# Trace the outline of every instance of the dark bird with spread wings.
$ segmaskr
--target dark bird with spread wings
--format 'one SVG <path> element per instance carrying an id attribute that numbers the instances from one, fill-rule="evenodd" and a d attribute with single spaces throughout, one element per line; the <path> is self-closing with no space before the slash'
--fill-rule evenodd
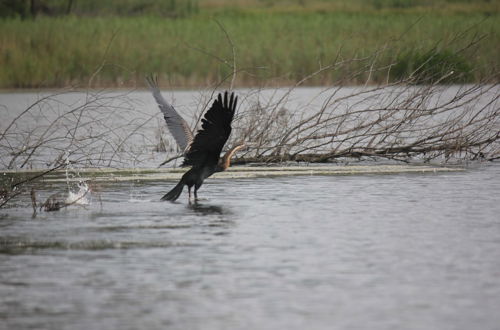
<path id="1" fill-rule="evenodd" d="M 231 158 L 235 152 L 245 147 L 243 143 L 239 144 L 228 150 L 224 156 L 220 157 L 222 150 L 231 133 L 231 124 L 234 116 L 238 98 L 232 92 L 229 96 L 227 91 L 223 94 L 219 93 L 217 98 L 206 112 L 202 121 L 201 127 L 194 137 L 187 123 L 177 112 L 174 107 L 165 101 L 161 94 L 155 79 L 151 77 L 147 79 L 154 97 L 165 119 L 169 130 L 184 154 L 184 160 L 182 166 L 191 166 L 191 169 L 184 174 L 178 184 L 162 198 L 162 200 L 175 201 L 181 194 L 184 186 L 188 186 L 189 200 L 191 200 L 191 189 L 194 185 L 194 193 L 195 201 L 198 197 L 197 192 L 204 180 L 216 172 L 224 171 L 229 167 Z"/>

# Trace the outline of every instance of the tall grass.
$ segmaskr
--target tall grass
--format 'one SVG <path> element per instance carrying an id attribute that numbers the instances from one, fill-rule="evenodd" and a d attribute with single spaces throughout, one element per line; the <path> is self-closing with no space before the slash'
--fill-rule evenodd
<path id="1" fill-rule="evenodd" d="M 76 17 L 72 16 L 55 18 L 41 17 L 34 20 L 6 19 L 0 20 L 0 88 L 23 87 L 57 87 L 88 82 L 91 76 L 93 86 L 127 86 L 142 85 L 144 75 L 152 72 L 159 73 L 173 87 L 193 87 L 216 83 L 232 72 L 232 49 L 224 32 L 214 19 L 219 22 L 230 37 L 235 49 L 238 74 L 237 82 L 240 86 L 260 84 L 272 78 L 278 83 L 287 84 L 336 60 L 361 58 L 378 51 L 377 66 L 393 65 L 401 53 L 424 53 L 432 49 L 449 52 L 459 51 L 462 57 L 473 70 L 469 79 L 476 80 L 499 69 L 498 46 L 500 42 L 500 27 L 497 16 L 487 19 L 480 13 L 461 15 L 383 13 L 309 12 L 297 13 L 227 12 L 211 15 L 198 15 L 172 20 L 156 16 L 142 17 Z M 387 72 L 379 71 L 356 76 L 356 80 L 344 83 L 382 82 L 389 78 Z M 346 73 L 334 71 L 311 80 L 310 84 L 328 84 Z M 481 36 L 485 37 L 472 49 L 461 49 Z M 360 70 L 354 61 L 349 70 Z"/>

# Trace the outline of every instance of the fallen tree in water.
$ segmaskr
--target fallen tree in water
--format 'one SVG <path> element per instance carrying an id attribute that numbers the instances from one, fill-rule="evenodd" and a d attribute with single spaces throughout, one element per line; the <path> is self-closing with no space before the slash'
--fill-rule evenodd
<path id="1" fill-rule="evenodd" d="M 251 108 L 241 111 L 233 139 L 253 142 L 254 146 L 235 163 L 296 161 L 303 162 L 326 162 L 342 158 L 383 158 L 406 162 L 416 161 L 445 163 L 451 160 L 493 160 L 499 157 L 500 120 L 499 85 L 447 86 L 436 85 L 414 86 L 407 83 L 374 87 L 351 89 L 351 93 L 345 95 L 345 89 L 338 87 L 324 90 L 311 98 L 321 99 L 321 105 L 315 106 L 295 105 L 295 109 L 289 107 L 292 90 L 287 91 L 278 98 L 270 98 L 264 105 L 259 98 Z"/>

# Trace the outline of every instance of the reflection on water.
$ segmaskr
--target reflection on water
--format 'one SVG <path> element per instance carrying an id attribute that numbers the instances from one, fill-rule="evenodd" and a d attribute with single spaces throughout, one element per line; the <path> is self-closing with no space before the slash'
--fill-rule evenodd
<path id="1" fill-rule="evenodd" d="M 203 204 L 198 201 L 193 202 L 188 204 L 188 208 L 201 215 L 219 214 L 220 215 L 229 213 L 229 211 L 224 209 L 222 206 L 215 205 L 211 205 Z"/>
<path id="2" fill-rule="evenodd" d="M 111 183 L 100 188 L 102 206 L 95 198 L 89 208 L 69 207 L 56 212 L 42 212 L 32 219 L 30 201 L 20 201 L 25 206 L 0 211 L 0 329 L 306 329 L 495 329 L 500 322 L 497 310 L 500 305 L 500 197 L 499 164 L 453 173 L 341 176 L 311 176 L 229 180 L 207 180 L 202 192 L 210 199 L 189 204 L 186 199 L 173 203 L 158 201 L 165 191 L 165 182 L 137 184 Z M 38 192 L 42 198 L 63 187 L 54 186 Z"/>

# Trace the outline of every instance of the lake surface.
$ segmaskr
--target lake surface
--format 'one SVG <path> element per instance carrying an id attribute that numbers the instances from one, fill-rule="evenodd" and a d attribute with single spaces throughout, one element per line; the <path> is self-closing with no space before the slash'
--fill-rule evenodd
<path id="1" fill-rule="evenodd" d="M 72 207 L 56 212 L 42 212 L 32 219 L 29 201 L 23 201 L 16 207 L 0 210 L 0 329 L 385 329 L 498 329 L 500 317 L 500 163 L 474 166 L 460 172 L 413 174 L 278 177 L 243 179 L 209 179 L 200 190 L 200 196 L 208 199 L 189 205 L 185 191 L 177 203 L 159 202 L 159 198 L 174 185 L 175 181 L 102 183 L 87 207 Z M 67 191 L 65 182 L 40 187 L 39 199 L 57 191 Z"/>
<path id="2" fill-rule="evenodd" d="M 232 134 L 227 146 L 243 141 L 261 144 L 262 150 L 277 151 L 272 147 L 283 142 L 282 134 L 307 117 L 322 111 L 320 118 L 333 118 L 323 124 L 314 124 L 310 130 L 302 129 L 290 135 L 295 137 L 282 147 L 292 153 L 325 153 L 360 148 L 368 144 L 374 147 L 375 142 L 368 139 L 357 140 L 358 133 L 362 135 L 379 134 L 378 130 L 348 133 L 353 128 L 371 121 L 375 118 L 386 117 L 384 123 L 372 124 L 383 132 L 406 116 L 412 118 L 411 109 L 419 108 L 427 115 L 407 120 L 412 125 L 398 128 L 404 133 L 382 139 L 398 145 L 421 139 L 422 135 L 435 136 L 436 125 L 445 121 L 452 123 L 461 123 L 470 128 L 460 132 L 464 136 L 475 137 L 477 131 L 492 131 L 493 137 L 500 128 L 498 112 L 500 105 L 500 85 L 457 85 L 453 86 L 435 86 L 429 90 L 427 86 L 345 87 L 332 86 L 325 88 L 318 87 L 287 89 L 243 89 L 235 91 L 239 98 Z M 0 169 L 14 169 L 47 168 L 63 160 L 80 167 L 155 168 L 167 158 L 178 154 L 178 149 L 150 92 L 145 90 L 123 91 L 101 91 L 21 93 L 0 93 Z M 194 129 L 200 114 L 213 102 L 215 91 L 163 91 L 164 98 L 171 103 Z M 342 132 L 331 141 L 310 136 Z M 238 156 L 253 155 L 253 149 L 238 152 Z M 454 131 L 459 128 L 446 126 L 437 131 Z M 337 117 L 346 113 L 351 113 L 346 117 Z M 485 123 L 478 118 L 489 118 Z M 488 148 L 479 150 L 487 154 Z M 294 138 L 302 142 L 294 144 Z M 261 133 L 260 127 L 267 127 Z M 393 115 L 385 117 L 389 111 Z"/>

